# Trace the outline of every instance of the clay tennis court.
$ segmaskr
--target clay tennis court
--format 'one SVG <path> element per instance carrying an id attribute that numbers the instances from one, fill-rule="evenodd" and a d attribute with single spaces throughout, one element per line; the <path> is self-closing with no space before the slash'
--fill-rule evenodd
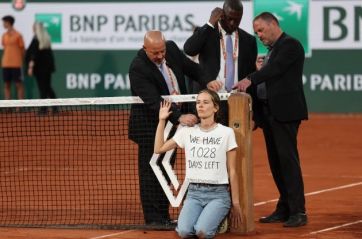
<path id="1" fill-rule="evenodd" d="M 255 228 L 255 233 L 240 238 L 261 238 L 265 239 L 280 238 L 319 238 L 323 239 L 336 238 L 362 238 L 362 166 L 361 162 L 362 154 L 362 115 L 330 115 L 312 114 L 309 121 L 304 122 L 300 128 L 299 141 L 299 147 L 305 185 L 306 200 L 309 219 L 309 225 L 293 229 L 285 229 L 279 224 L 258 224 L 257 219 L 261 216 L 269 214 L 274 208 L 277 196 L 277 192 L 268 167 L 262 133 L 258 129 L 253 135 L 254 184 Z M 113 238 L 158 238 L 162 239 L 177 238 L 176 234 L 172 231 L 114 230 L 68 229 L 20 228 L 0 227 L 0 239 L 14 238 L 18 239 L 33 238 L 46 239 L 65 238 L 72 239 L 79 238 L 90 239 Z M 217 238 L 239 238 L 240 236 L 229 233 L 217 236 Z"/>

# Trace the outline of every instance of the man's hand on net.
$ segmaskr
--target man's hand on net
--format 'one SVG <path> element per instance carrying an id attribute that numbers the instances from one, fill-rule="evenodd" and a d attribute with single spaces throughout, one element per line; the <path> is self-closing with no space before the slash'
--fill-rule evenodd
<path id="1" fill-rule="evenodd" d="M 247 88 L 251 85 L 251 81 L 247 78 L 244 78 L 233 86 L 233 89 L 237 89 L 242 92 L 246 92 Z"/>
<path id="2" fill-rule="evenodd" d="M 207 85 L 207 88 L 210 90 L 217 92 L 222 88 L 223 84 L 221 81 L 217 80 L 212 80 L 214 81 L 210 81 Z"/>

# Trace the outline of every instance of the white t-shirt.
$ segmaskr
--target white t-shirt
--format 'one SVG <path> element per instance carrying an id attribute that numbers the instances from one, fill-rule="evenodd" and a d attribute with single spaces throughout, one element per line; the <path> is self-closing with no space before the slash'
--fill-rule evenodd
<path id="1" fill-rule="evenodd" d="M 216 128 L 206 132 L 201 129 L 198 124 L 192 127 L 183 127 L 172 137 L 179 147 L 185 148 L 186 174 L 185 178 L 189 180 L 190 183 L 224 184 L 229 184 L 227 166 L 227 152 L 237 147 L 234 130 L 221 124 L 217 124 Z"/>

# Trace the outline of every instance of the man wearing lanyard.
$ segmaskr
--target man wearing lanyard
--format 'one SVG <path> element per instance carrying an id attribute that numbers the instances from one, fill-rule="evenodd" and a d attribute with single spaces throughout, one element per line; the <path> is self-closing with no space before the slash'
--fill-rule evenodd
<path id="1" fill-rule="evenodd" d="M 233 85 L 248 75 L 256 70 L 256 61 L 257 53 L 256 38 L 240 28 L 239 27 L 243 13 L 243 7 L 240 0 L 224 0 L 223 9 L 216 7 L 211 13 L 209 21 L 204 25 L 196 30 L 190 38 L 184 43 L 184 50 L 187 55 L 194 56 L 199 55 L 199 63 L 203 71 L 201 78 L 206 84 L 200 88 L 206 87 L 217 92 L 231 92 Z M 220 111 L 221 123 L 227 125 L 228 119 L 227 107 L 226 102 L 222 102 Z"/>
<path id="2" fill-rule="evenodd" d="M 218 7 L 213 10 L 208 23 L 197 29 L 189 39 L 185 42 L 184 49 L 185 53 L 191 56 L 199 55 L 199 62 L 203 72 L 202 80 L 207 83 L 207 87 L 215 91 L 230 92 L 233 85 L 240 80 L 252 72 L 256 70 L 255 61 L 256 63 L 257 49 L 255 37 L 240 29 L 239 26 L 243 13 L 243 7 L 240 0 L 225 0 L 224 4 L 222 9 Z"/>
<path id="3" fill-rule="evenodd" d="M 140 193 L 145 223 L 152 226 L 170 226 L 169 206 L 169 202 L 158 181 L 149 163 L 153 154 L 155 133 L 158 122 L 158 114 L 163 95 L 182 94 L 186 94 L 185 74 L 191 79 L 198 79 L 200 73 L 199 66 L 184 55 L 173 41 L 165 41 L 163 34 L 159 31 L 150 31 L 145 34 L 143 48 L 139 50 L 136 56 L 130 66 L 129 73 L 132 96 L 138 96 L 143 100 L 144 104 L 132 104 L 129 125 L 129 138 L 138 145 L 138 155 L 139 175 Z M 183 125 L 193 126 L 197 122 L 197 118 L 194 114 L 187 113 L 187 109 L 182 106 L 172 104 L 171 110 L 172 114 L 167 119 L 175 125 L 179 123 Z"/>

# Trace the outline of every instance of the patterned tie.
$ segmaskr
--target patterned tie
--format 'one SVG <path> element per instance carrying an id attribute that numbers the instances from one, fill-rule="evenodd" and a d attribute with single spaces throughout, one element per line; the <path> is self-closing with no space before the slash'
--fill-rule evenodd
<path id="1" fill-rule="evenodd" d="M 162 63 L 159 67 L 159 69 L 162 74 L 167 85 L 168 89 L 170 93 L 171 94 L 173 90 L 173 88 L 170 80 L 168 74 L 164 71 L 166 71 L 164 67 L 164 64 L 166 63 Z"/>
<path id="2" fill-rule="evenodd" d="M 234 85 L 234 67 L 233 52 L 233 48 L 231 35 L 226 35 L 226 72 L 225 87 L 228 93 L 229 92 L 232 90 L 232 86 Z"/>

